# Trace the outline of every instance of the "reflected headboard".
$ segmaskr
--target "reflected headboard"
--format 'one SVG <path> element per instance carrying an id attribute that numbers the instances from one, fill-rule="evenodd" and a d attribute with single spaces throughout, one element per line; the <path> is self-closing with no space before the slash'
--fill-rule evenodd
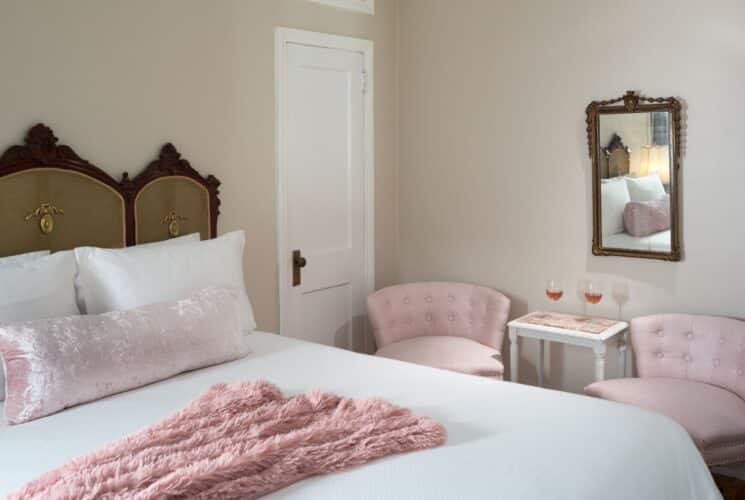
<path id="1" fill-rule="evenodd" d="M 601 166 L 601 177 L 604 178 L 624 176 L 629 175 L 630 171 L 630 158 L 631 150 L 623 143 L 622 139 L 619 135 L 614 134 L 607 147 L 602 149 L 604 162 Z"/>
<path id="2" fill-rule="evenodd" d="M 82 246 L 121 247 L 141 242 L 157 241 L 198 231 L 203 239 L 216 237 L 219 211 L 219 182 L 213 175 L 203 178 L 169 143 L 163 147 L 159 158 L 151 163 L 142 173 L 132 179 L 125 173 L 121 182 L 116 181 L 100 168 L 83 159 L 69 146 L 57 144 L 58 140 L 50 128 L 41 123 L 29 129 L 24 145 L 12 146 L 0 156 L 0 257 L 40 250 L 60 251 Z"/>

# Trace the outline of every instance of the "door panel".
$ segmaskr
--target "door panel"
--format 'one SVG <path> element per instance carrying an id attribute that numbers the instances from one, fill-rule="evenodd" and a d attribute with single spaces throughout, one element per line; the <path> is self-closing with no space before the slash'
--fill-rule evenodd
<path id="1" fill-rule="evenodd" d="M 280 285 L 285 291 L 282 315 L 282 334 L 339 347 L 352 348 L 362 342 L 364 322 L 358 318 L 364 316 L 365 278 L 365 247 L 364 130 L 363 57 L 360 52 L 290 44 L 287 48 L 287 74 L 285 115 L 286 123 L 286 207 L 286 247 L 281 250 L 282 257 L 292 266 L 292 250 L 300 250 L 307 263 L 301 270 L 301 284 L 293 287 L 290 278 Z"/>

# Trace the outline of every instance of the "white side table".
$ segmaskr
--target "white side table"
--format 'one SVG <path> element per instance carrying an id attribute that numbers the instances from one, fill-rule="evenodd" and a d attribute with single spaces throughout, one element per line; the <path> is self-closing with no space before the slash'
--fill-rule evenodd
<path id="1" fill-rule="evenodd" d="M 629 324 L 625 322 L 575 315 L 546 312 L 535 312 L 508 322 L 511 360 L 511 382 L 518 382 L 519 354 L 519 337 L 535 338 L 539 342 L 536 366 L 538 385 L 543 386 L 544 341 L 550 341 L 593 349 L 595 356 L 595 381 L 605 380 L 605 362 L 608 342 L 616 342 L 619 349 L 619 364 L 622 377 L 626 375 L 626 356 Z"/>

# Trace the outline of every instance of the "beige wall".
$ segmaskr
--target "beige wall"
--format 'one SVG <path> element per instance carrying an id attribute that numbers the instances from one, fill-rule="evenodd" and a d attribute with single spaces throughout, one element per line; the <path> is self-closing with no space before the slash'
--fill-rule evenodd
<path id="1" fill-rule="evenodd" d="M 376 279 L 379 286 L 395 281 L 397 251 L 396 154 L 396 0 L 376 0 L 376 16 L 347 12 L 299 0 L 45 0 L 0 1 L 0 58 L 4 72 L 0 81 L 0 149 L 20 142 L 29 126 L 41 120 L 51 126 L 61 140 L 75 147 L 79 154 L 118 178 L 124 171 L 137 172 L 155 157 L 160 146 L 170 139 L 202 173 L 212 173 L 222 181 L 220 232 L 241 228 L 247 231 L 246 276 L 260 329 L 278 329 L 274 147 L 274 26 L 284 26 L 371 39 L 375 43 L 376 205 Z"/>
<path id="2" fill-rule="evenodd" d="M 562 279 L 569 292 L 558 308 L 568 311 L 583 310 L 576 288 L 579 281 L 591 275 L 604 280 L 607 294 L 596 313 L 627 318 L 647 313 L 677 311 L 745 316 L 743 189 L 745 185 L 745 128 L 745 3 L 740 0 L 665 0 L 661 1 L 565 0 L 558 2 L 531 0 L 404 0 L 400 7 L 400 219 L 402 280 L 445 279 L 471 281 L 497 287 L 513 297 L 513 316 L 535 309 L 553 307 L 542 293 L 548 278 Z M 638 89 L 651 96 L 680 96 L 685 102 L 685 152 L 682 164 L 683 239 L 685 256 L 680 264 L 591 255 L 590 161 L 587 153 L 584 108 L 591 100 L 618 97 L 627 89 Z M 579 390 L 592 376 L 590 352 L 552 347 L 547 359 L 548 379 L 551 386 Z M 525 342 L 527 352 L 521 365 L 526 380 L 533 380 L 533 343 Z M 613 287 L 630 297 L 621 306 L 609 295 Z M 617 369 L 611 358 L 608 373 Z"/>

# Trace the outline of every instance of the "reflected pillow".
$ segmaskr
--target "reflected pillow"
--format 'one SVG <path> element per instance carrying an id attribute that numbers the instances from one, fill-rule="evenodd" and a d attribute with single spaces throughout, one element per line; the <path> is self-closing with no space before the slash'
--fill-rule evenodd
<path id="1" fill-rule="evenodd" d="M 184 299 L 98 315 L 76 316 L 11 324 L 0 326 L 0 352 L 7 370 L 7 392 L 4 417 L 9 423 L 17 424 L 57 412 L 65 408 L 145 385 L 183 372 L 240 358 L 249 353 L 240 326 L 238 293 L 230 289 L 210 287 L 199 291 Z"/>
<path id="2" fill-rule="evenodd" d="M 611 235 L 624 232 L 624 222 L 623 218 L 625 206 L 629 203 L 630 199 L 628 188 L 625 182 L 608 182 L 601 184 L 601 199 L 602 235 Z"/>
<path id="3" fill-rule="evenodd" d="M 626 205 L 623 216 L 624 224 L 627 233 L 635 237 L 640 237 L 649 235 L 658 232 L 670 229 L 671 223 L 669 197 L 666 196 L 661 199 L 653 201 L 641 202 L 631 202 Z"/>
<path id="4" fill-rule="evenodd" d="M 645 202 L 659 200 L 665 197 L 666 193 L 664 187 L 658 174 L 654 173 L 643 177 L 626 177 L 626 181 L 631 201 L 636 202 Z"/>

